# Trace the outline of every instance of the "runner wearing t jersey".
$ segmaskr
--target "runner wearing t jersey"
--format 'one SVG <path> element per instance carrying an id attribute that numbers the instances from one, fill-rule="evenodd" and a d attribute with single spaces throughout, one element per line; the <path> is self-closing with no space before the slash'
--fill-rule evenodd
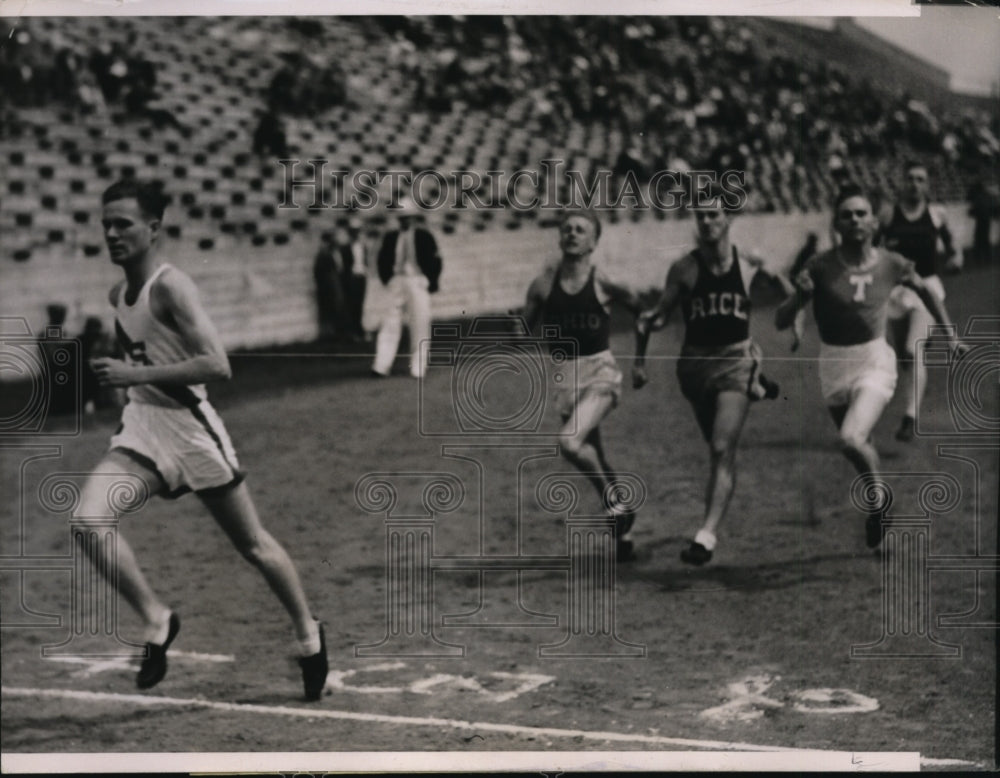
<path id="1" fill-rule="evenodd" d="M 888 301 L 894 288 L 901 283 L 916 293 L 938 323 L 949 324 L 948 316 L 938 297 L 929 290 L 909 259 L 871 244 L 878 225 L 869 197 L 859 187 L 851 186 L 840 191 L 835 204 L 834 226 L 840 238 L 840 245 L 811 258 L 795 280 L 797 292 L 777 308 L 776 325 L 781 330 L 791 325 L 799 310 L 812 301 L 820 339 L 819 374 L 823 398 L 838 429 L 844 455 L 867 482 L 867 492 L 874 494 L 879 482 L 879 458 L 870 435 L 893 394 L 897 379 L 895 354 L 885 339 Z M 873 549 L 880 544 L 884 533 L 881 510 L 871 510 L 866 521 L 866 544 Z M 953 346 L 964 348 L 953 335 Z"/>

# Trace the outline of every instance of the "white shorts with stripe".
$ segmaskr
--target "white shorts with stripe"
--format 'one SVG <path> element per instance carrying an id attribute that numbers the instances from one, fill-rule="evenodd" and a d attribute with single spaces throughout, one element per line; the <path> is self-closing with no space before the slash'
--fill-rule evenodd
<path id="1" fill-rule="evenodd" d="M 199 491 L 239 484 L 243 479 L 235 452 L 225 427 L 213 407 L 204 401 L 190 408 L 174 408 L 133 401 L 124 406 L 121 427 L 111 439 L 109 448 L 122 452 L 159 475 L 165 486 L 164 497 L 175 498 L 189 491 Z"/>
<path id="2" fill-rule="evenodd" d="M 847 346 L 839 346 L 822 343 L 819 354 L 819 376 L 823 398 L 828 406 L 841 406 L 849 404 L 861 389 L 871 389 L 884 396 L 887 401 L 892 398 L 897 381 L 896 353 L 883 337 L 865 343 Z"/>

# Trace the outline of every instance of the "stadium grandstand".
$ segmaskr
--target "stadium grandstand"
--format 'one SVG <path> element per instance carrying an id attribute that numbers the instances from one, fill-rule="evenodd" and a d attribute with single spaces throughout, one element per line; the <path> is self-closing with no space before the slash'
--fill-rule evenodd
<path id="1" fill-rule="evenodd" d="M 559 159 L 591 181 L 601 170 L 645 184 L 658 170 L 745 170 L 749 213 L 817 215 L 828 206 L 838 173 L 846 173 L 878 195 L 891 195 L 900 160 L 917 157 L 928 165 L 939 201 L 960 201 L 981 171 L 997 164 L 999 130 L 989 102 L 952 94 L 932 66 L 869 39 L 847 22 L 828 31 L 759 18 L 353 17 L 111 18 L 33 18 L 0 23 L 0 139 L 3 149 L 0 227 L 6 291 L 40 312 L 53 297 L 68 305 L 72 317 L 92 312 L 110 275 L 94 208 L 101 190 L 120 176 L 160 179 L 173 199 L 165 230 L 169 253 L 200 276 L 230 347 L 306 340 L 315 334 L 315 315 L 303 304 L 310 292 L 309 264 L 320 236 L 346 215 L 333 209 L 280 207 L 288 195 L 281 157 L 329 160 L 329 170 L 437 170 L 453 188 L 452 172 L 538 170 L 543 159 Z M 523 208 L 480 209 L 448 206 L 427 214 L 448 251 L 489 236 L 487 258 L 529 253 L 551 213 Z M 525 268 L 483 281 L 480 262 L 466 250 L 447 267 L 438 312 L 454 314 L 511 306 L 523 290 Z M 625 207 L 606 214 L 610 224 L 675 220 L 669 210 Z M 372 235 L 388 222 L 382 205 L 367 214 Z M 250 297 L 257 327 L 244 327 Z"/>

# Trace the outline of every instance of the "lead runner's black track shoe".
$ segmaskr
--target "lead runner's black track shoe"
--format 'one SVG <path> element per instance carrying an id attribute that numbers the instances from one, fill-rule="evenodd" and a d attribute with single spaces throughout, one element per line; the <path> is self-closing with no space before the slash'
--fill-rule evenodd
<path id="1" fill-rule="evenodd" d="M 702 544 L 692 540 L 689 546 L 681 551 L 680 556 L 682 562 L 697 566 L 703 566 L 711 560 L 713 552 L 709 550 Z"/>
<path id="2" fill-rule="evenodd" d="M 764 391 L 764 399 L 774 400 L 780 395 L 780 387 L 778 383 L 761 374 L 759 379 Z"/>
<path id="3" fill-rule="evenodd" d="M 316 701 L 321 698 L 328 673 L 328 662 L 323 625 L 319 623 L 320 650 L 315 654 L 299 659 L 303 682 L 305 698 L 308 701 Z"/>
<path id="4" fill-rule="evenodd" d="M 180 631 L 180 620 L 176 613 L 171 613 L 166 641 L 161 645 L 146 643 L 146 657 L 142 662 L 136 677 L 136 684 L 139 689 L 149 689 L 156 685 L 165 677 L 167 670 L 167 650 Z"/>
<path id="5" fill-rule="evenodd" d="M 870 513 L 865 522 L 866 538 L 866 544 L 869 549 L 877 549 L 881 544 L 889 524 L 888 519 L 884 518 L 881 513 Z"/>
<path id="6" fill-rule="evenodd" d="M 633 562 L 636 558 L 633 542 L 625 538 L 635 522 L 636 515 L 634 511 L 627 511 L 622 513 L 612 515 L 611 518 L 614 522 L 613 533 L 616 549 L 616 560 L 621 563 Z"/>

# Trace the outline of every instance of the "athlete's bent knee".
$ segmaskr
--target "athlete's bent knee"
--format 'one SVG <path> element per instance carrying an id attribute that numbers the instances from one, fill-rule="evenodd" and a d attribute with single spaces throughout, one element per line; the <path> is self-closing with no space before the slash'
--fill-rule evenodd
<path id="1" fill-rule="evenodd" d="M 244 558 L 256 567 L 271 567 L 282 558 L 284 554 L 283 550 L 276 539 L 268 533 L 265 532 L 255 537 L 247 546 L 238 548 Z"/>
<path id="2" fill-rule="evenodd" d="M 727 439 L 712 439 L 709 443 L 710 455 L 714 461 L 731 461 L 735 458 L 736 448 L 735 443 Z"/>
<path id="3" fill-rule="evenodd" d="M 842 450 L 849 451 L 860 451 L 867 445 L 867 440 L 859 434 L 854 432 L 841 432 L 839 442 Z"/>
<path id="4" fill-rule="evenodd" d="M 575 459 L 579 457 L 581 453 L 583 444 L 579 439 L 574 436 L 565 435 L 559 438 L 559 445 L 560 453 L 565 457 L 571 459 Z"/>

